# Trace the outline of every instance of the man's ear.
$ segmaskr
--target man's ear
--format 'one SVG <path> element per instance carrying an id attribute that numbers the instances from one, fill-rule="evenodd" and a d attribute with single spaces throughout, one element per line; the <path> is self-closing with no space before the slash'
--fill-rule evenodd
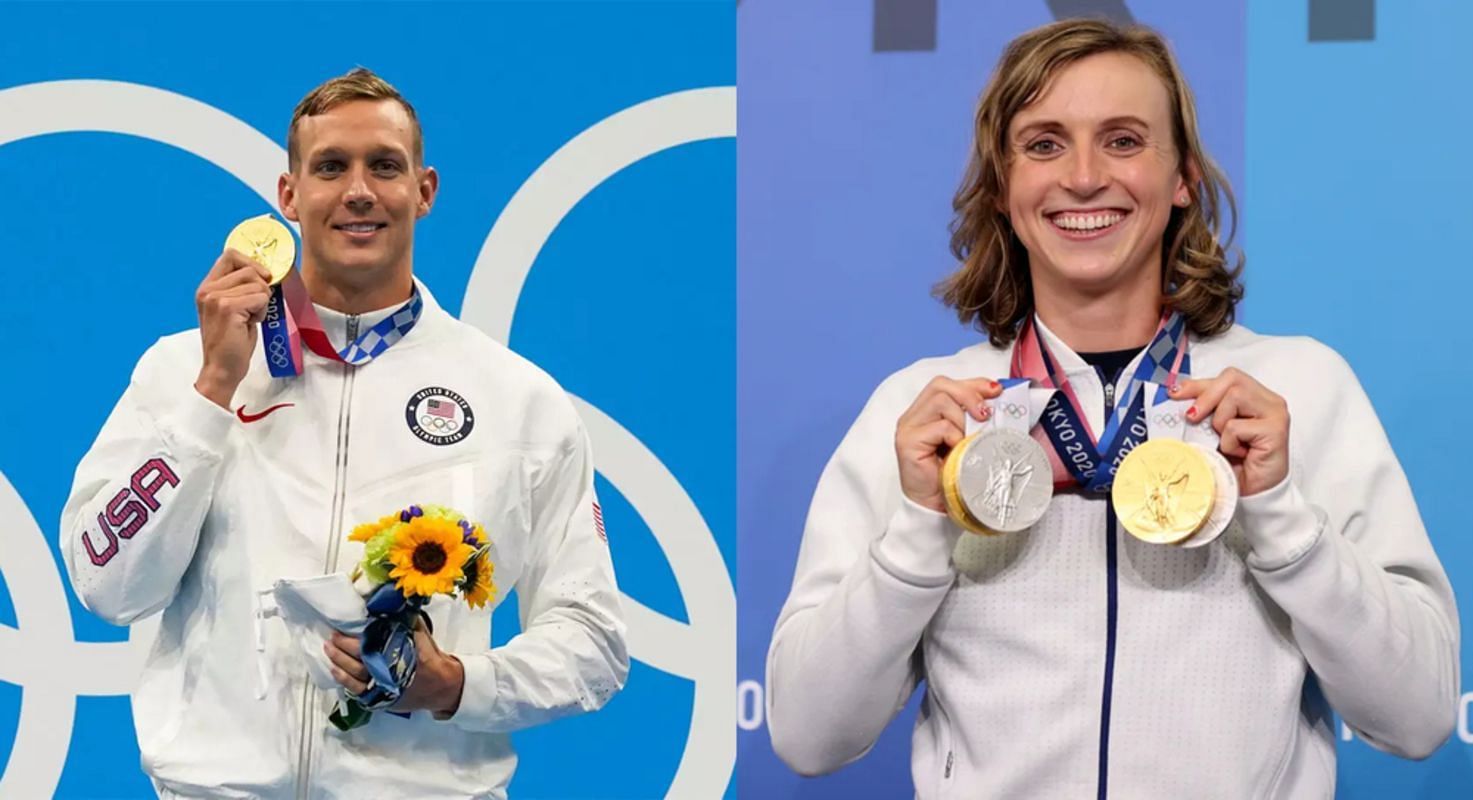
<path id="1" fill-rule="evenodd" d="M 284 172 L 278 178 L 278 202 L 282 215 L 291 222 L 300 222 L 298 213 L 295 207 L 295 179 L 292 173 Z"/>
<path id="2" fill-rule="evenodd" d="M 418 187 L 419 193 L 419 201 L 416 217 L 421 218 L 429 214 L 433 206 L 438 190 L 438 172 L 432 167 L 424 167 L 420 172 Z"/>

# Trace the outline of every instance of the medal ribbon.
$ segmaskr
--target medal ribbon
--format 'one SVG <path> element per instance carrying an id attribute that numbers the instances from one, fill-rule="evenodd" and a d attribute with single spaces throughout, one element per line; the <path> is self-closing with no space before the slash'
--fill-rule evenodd
<path id="1" fill-rule="evenodd" d="M 265 317 L 261 323 L 264 348 L 272 377 L 298 376 L 303 369 L 302 344 L 322 358 L 358 366 L 371 361 L 409 333 L 417 323 L 423 308 L 423 300 L 416 286 L 406 303 L 348 344 L 341 351 L 334 349 L 298 272 L 294 268 L 282 282 L 273 287 Z"/>
<path id="2" fill-rule="evenodd" d="M 1144 385 L 1149 382 L 1172 386 L 1181 372 L 1190 372 L 1185 318 L 1173 311 L 1164 315 L 1158 330 L 1119 397 L 1102 434 L 1095 436 L 1075 392 L 1040 336 L 1032 319 L 1026 320 L 1013 350 L 1010 374 L 1016 378 L 1028 378 L 1054 391 L 1046 404 L 1040 424 L 1031 434 L 1047 447 L 1056 489 L 1077 486 L 1091 493 L 1109 492 L 1121 460 L 1136 446 L 1146 440 L 1148 433 L 1144 410 Z"/>

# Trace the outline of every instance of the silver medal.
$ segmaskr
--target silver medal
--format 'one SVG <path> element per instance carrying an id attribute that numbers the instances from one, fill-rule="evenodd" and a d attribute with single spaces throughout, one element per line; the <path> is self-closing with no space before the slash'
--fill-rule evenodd
<path id="1" fill-rule="evenodd" d="M 1196 532 L 1178 544 L 1182 547 L 1193 548 L 1206 545 L 1217 539 L 1229 526 L 1233 519 L 1239 494 L 1237 480 L 1230 464 L 1219 450 L 1200 442 L 1192 442 L 1194 446 L 1201 451 L 1212 469 L 1215 481 L 1215 500 L 1207 518 Z"/>
<path id="2" fill-rule="evenodd" d="M 960 498 L 970 512 L 988 529 L 1001 533 L 1022 531 L 1036 523 L 1047 509 L 1053 493 L 1053 475 L 1046 454 L 1040 445 L 1027 433 L 1005 428 L 992 428 L 981 433 L 968 449 L 958 471 L 957 486 Z"/>

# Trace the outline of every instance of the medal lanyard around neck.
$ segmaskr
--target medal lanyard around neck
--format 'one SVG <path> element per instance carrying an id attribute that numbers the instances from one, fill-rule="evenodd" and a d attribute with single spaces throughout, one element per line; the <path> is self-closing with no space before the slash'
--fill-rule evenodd
<path id="1" fill-rule="evenodd" d="M 1165 386 L 1175 385 L 1179 374 L 1190 372 L 1186 319 L 1177 312 L 1167 312 L 1120 397 L 1098 438 L 1088 425 L 1086 414 L 1066 375 L 1058 367 L 1058 360 L 1050 353 L 1031 318 L 1025 321 L 1012 353 L 1010 375 L 1016 378 L 1028 378 L 1054 390 L 1045 408 L 1039 428 L 1031 432 L 1036 439 L 1046 441 L 1056 489 L 1077 486 L 1089 492 L 1102 493 L 1110 490 L 1118 466 L 1128 452 L 1147 438 L 1142 387 L 1149 381 Z"/>
<path id="2" fill-rule="evenodd" d="M 419 320 L 423 307 L 423 300 L 416 285 L 406 303 L 338 351 L 333 347 L 297 270 L 292 270 L 282 282 L 273 287 L 265 318 L 261 323 L 264 348 L 272 376 L 279 378 L 299 375 L 303 369 L 302 344 L 321 357 L 334 361 L 359 366 L 380 355 L 410 332 Z"/>

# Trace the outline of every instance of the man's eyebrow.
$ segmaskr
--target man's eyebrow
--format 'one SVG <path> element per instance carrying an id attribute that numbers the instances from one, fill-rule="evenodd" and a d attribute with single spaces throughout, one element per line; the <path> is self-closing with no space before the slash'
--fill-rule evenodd
<path id="1" fill-rule="evenodd" d="M 401 148 L 391 145 L 377 145 L 368 150 L 367 157 L 374 158 L 389 156 L 400 158 L 408 158 L 408 154 Z M 335 145 L 312 152 L 309 156 L 309 160 L 316 160 L 329 157 L 340 158 L 348 157 L 347 150 Z"/>

